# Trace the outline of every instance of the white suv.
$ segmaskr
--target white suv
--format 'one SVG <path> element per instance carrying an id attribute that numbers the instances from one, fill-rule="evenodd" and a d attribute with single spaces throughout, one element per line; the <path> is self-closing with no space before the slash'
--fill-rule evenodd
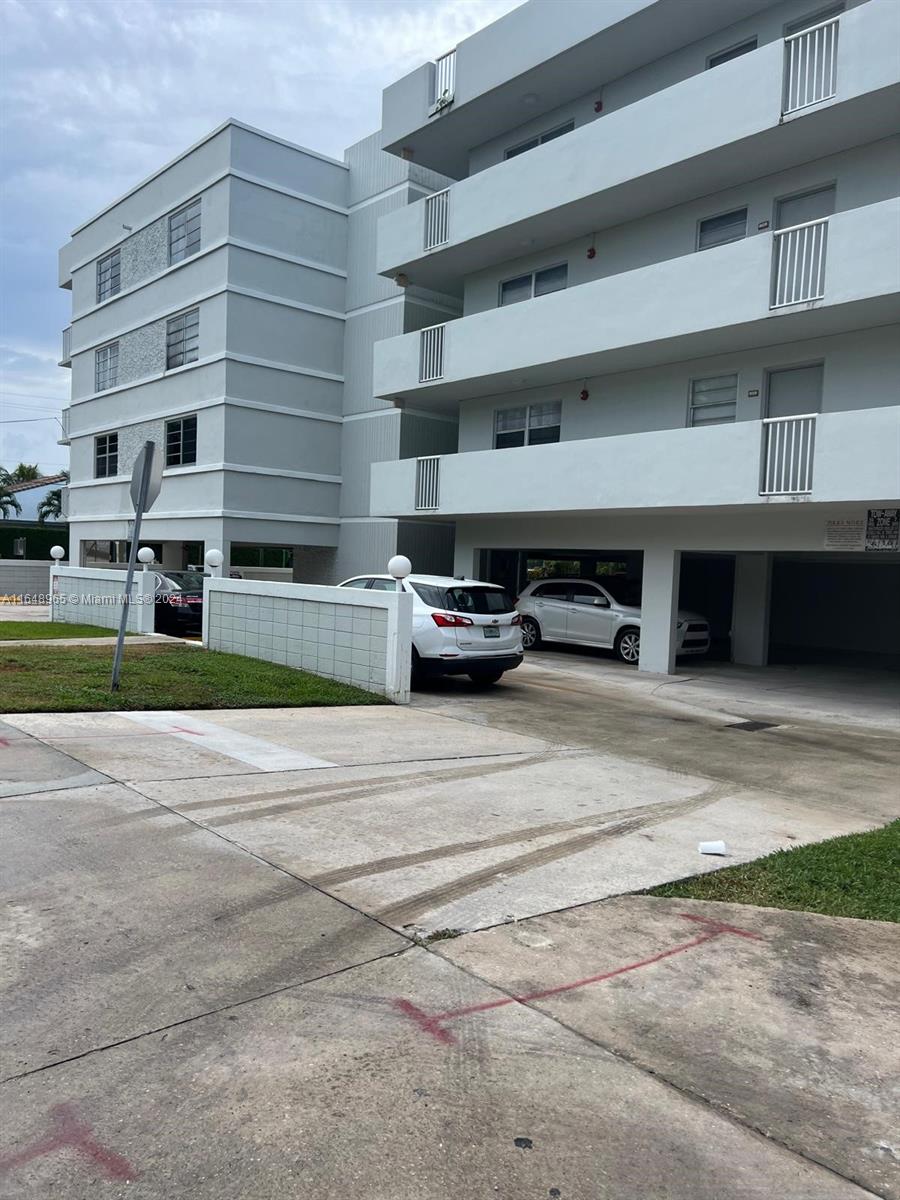
<path id="1" fill-rule="evenodd" d="M 640 583 L 615 576 L 605 577 L 602 585 L 588 580 L 556 579 L 533 581 L 525 587 L 517 601 L 517 608 L 522 617 L 522 636 L 525 649 L 535 649 L 544 641 L 568 642 L 587 646 L 612 647 L 620 659 L 630 664 L 638 663 L 640 650 L 641 608 Z M 680 610 L 677 617 L 677 655 L 706 654 L 709 649 L 709 625 L 706 617 Z"/>
<path id="2" fill-rule="evenodd" d="M 402 581 L 402 588 L 413 595 L 412 652 L 413 681 L 434 674 L 467 674 L 474 683 L 495 684 L 505 672 L 519 666 L 523 659 L 521 619 L 510 596 L 499 586 L 470 579 L 412 574 Z M 344 581 L 338 586 L 387 591 L 397 591 L 397 581 L 388 575 L 366 575 Z"/>

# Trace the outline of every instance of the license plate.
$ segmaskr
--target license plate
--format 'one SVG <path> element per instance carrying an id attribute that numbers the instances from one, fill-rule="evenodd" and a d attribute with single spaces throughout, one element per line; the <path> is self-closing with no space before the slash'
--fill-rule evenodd
<path id="1" fill-rule="evenodd" d="M 493 626 L 486 626 L 484 629 L 484 637 L 499 638 L 500 636 L 500 631 L 499 627 Z"/>

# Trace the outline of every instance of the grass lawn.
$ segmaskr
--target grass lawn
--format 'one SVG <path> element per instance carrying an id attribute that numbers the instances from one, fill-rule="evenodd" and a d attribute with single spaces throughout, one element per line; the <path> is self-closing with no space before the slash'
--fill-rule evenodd
<path id="1" fill-rule="evenodd" d="M 41 640 L 83 637 L 116 637 L 117 630 L 89 625 L 42 621 L 0 621 L 0 642 L 18 640 Z M 125 636 L 133 636 L 130 632 Z"/>
<path id="2" fill-rule="evenodd" d="M 55 646 L 0 647 L 0 712 L 36 712 L 365 705 L 389 703 L 380 696 L 357 688 L 286 667 L 244 657 L 180 645 L 133 645 L 125 651 L 120 690 L 112 695 L 109 689 L 113 647 Z"/>
<path id="3" fill-rule="evenodd" d="M 878 830 L 835 838 L 819 843 L 777 852 L 754 862 L 660 886 L 645 894 L 749 904 L 765 907 L 806 911 L 834 916 L 900 922 L 900 824 L 900 819 Z"/>

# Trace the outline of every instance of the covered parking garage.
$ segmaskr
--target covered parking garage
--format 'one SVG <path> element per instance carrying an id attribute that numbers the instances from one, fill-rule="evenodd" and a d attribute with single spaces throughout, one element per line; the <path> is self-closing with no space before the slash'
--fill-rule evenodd
<path id="1" fill-rule="evenodd" d="M 710 622 L 713 658 L 754 666 L 806 663 L 852 665 L 876 669 L 900 669 L 900 548 L 897 543 L 897 511 L 781 503 L 756 512 L 672 513 L 646 516 L 497 519 L 460 520 L 457 524 L 456 574 L 476 575 L 503 584 L 516 596 L 531 578 L 562 577 L 603 580 L 604 575 L 614 574 L 642 582 L 642 621 L 641 670 L 675 673 L 674 621 L 679 607 L 704 614 Z"/>

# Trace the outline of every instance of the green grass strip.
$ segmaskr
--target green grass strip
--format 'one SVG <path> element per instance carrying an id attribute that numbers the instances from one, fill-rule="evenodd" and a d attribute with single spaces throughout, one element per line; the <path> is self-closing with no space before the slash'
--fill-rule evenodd
<path id="1" fill-rule="evenodd" d="M 689 898 L 803 911 L 843 917 L 900 922 L 900 819 L 873 831 L 843 836 L 787 850 L 780 850 L 754 862 L 662 885 L 645 893 L 654 896 Z"/>

